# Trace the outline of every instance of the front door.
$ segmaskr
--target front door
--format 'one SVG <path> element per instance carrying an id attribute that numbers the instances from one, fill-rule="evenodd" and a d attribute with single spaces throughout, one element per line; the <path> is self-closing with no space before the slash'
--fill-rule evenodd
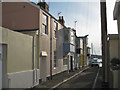
<path id="1" fill-rule="evenodd" d="M 47 73 L 46 63 L 47 65 L 46 58 L 48 58 L 43 56 L 41 62 L 40 66 L 41 64 L 40 72 L 42 73 L 40 73 L 42 81 L 45 82 L 46 81 Z"/>
<path id="2" fill-rule="evenodd" d="M 71 70 L 73 70 L 73 58 L 74 57 L 70 56 L 70 60 L 71 66 Z"/>

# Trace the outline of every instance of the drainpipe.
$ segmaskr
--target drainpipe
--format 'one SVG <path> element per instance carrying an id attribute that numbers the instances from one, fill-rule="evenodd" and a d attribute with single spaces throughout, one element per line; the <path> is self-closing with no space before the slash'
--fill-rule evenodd
<path id="1" fill-rule="evenodd" d="M 52 81 L 52 27 L 50 27 L 50 78 Z M 52 23 L 52 19 L 50 17 L 50 24 Z M 51 26 L 52 25 L 50 25 L 50 26 Z"/>
<path id="2" fill-rule="evenodd" d="M 32 63 L 33 75 L 33 87 L 34 85 L 34 79 L 35 81 L 34 72 L 34 63 L 35 65 L 34 60 L 34 37 L 33 35 L 33 39 L 32 50 Z"/>
<path id="3" fill-rule="evenodd" d="M 103 0 L 101 0 L 100 4 L 101 6 L 101 32 L 102 46 L 102 57 L 103 71 L 103 86 L 106 86 L 104 87 L 108 86 L 107 72 L 108 71 L 107 68 L 107 22 L 106 9 L 106 0 L 104 0 L 104 3 Z"/>

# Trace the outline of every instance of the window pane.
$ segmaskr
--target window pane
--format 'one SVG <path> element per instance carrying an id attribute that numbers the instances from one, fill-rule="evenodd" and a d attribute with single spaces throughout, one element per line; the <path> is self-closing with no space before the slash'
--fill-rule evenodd
<path id="1" fill-rule="evenodd" d="M 54 22 L 54 30 L 56 30 L 57 24 L 56 26 L 56 22 Z"/>
<path id="2" fill-rule="evenodd" d="M 54 67 L 57 67 L 57 60 L 56 51 L 54 51 Z"/>
<path id="3" fill-rule="evenodd" d="M 48 30 L 46 25 L 45 28 L 45 34 L 48 34 Z"/>
<path id="4" fill-rule="evenodd" d="M 63 65 L 67 65 L 68 56 L 67 55 L 63 57 Z"/>
<path id="5" fill-rule="evenodd" d="M 54 36 L 56 39 L 57 34 L 56 36 L 57 28 L 57 24 L 58 23 L 54 22 Z"/>
<path id="6" fill-rule="evenodd" d="M 56 36 L 56 30 L 54 30 L 54 36 L 56 39 L 57 34 Z"/>
<path id="7" fill-rule="evenodd" d="M 70 43 L 71 42 L 73 44 L 75 44 L 75 37 L 71 37 Z"/>
<path id="8" fill-rule="evenodd" d="M 42 21 L 43 24 L 47 25 L 47 16 L 43 14 Z"/>
<path id="9" fill-rule="evenodd" d="M 71 36 L 74 36 L 74 32 L 72 30 L 71 32 Z"/>
<path id="10" fill-rule="evenodd" d="M 46 34 L 45 33 L 45 25 L 42 25 L 42 33 Z"/>

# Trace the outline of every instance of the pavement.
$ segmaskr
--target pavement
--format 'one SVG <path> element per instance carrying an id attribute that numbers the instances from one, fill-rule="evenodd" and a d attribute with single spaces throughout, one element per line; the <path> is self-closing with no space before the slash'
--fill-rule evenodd
<path id="1" fill-rule="evenodd" d="M 64 83 L 71 79 L 75 77 L 82 72 L 89 68 L 90 67 L 84 67 L 79 69 L 78 69 L 74 71 L 68 73 L 68 71 L 63 72 L 57 75 L 53 76 L 53 79 L 52 80 L 48 80 L 45 82 L 43 82 L 33 88 L 43 88 L 41 89 L 46 88 L 56 88 L 63 83 Z"/>
<path id="2" fill-rule="evenodd" d="M 102 68 L 100 68 L 98 77 L 96 83 L 95 88 L 102 88 Z"/>

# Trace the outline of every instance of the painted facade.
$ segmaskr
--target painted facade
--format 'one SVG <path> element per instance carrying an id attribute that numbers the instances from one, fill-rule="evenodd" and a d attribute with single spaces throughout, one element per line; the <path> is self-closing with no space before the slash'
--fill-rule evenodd
<path id="1" fill-rule="evenodd" d="M 78 63 L 77 67 L 79 68 L 83 66 L 83 42 L 81 38 L 80 37 L 76 37 L 76 58 Z"/>
<path id="2" fill-rule="evenodd" d="M 109 39 L 108 43 L 109 51 L 109 55 L 108 66 L 109 68 L 108 69 L 109 73 L 108 76 L 109 80 L 108 78 L 109 82 L 109 87 L 112 88 L 119 88 L 119 84 L 118 86 L 119 82 L 119 75 L 117 74 L 119 74 L 117 70 L 113 70 L 112 67 L 112 63 L 111 63 L 113 59 L 118 59 L 119 58 L 118 49 L 119 45 L 118 42 L 119 38 L 118 34 L 109 34 Z"/>
<path id="3" fill-rule="evenodd" d="M 114 20 L 117 20 L 118 33 L 119 37 L 120 38 L 120 2 L 119 0 L 115 0 L 117 1 L 114 8 L 113 15 Z M 119 51 L 118 49 L 119 56 L 119 60 L 120 58 L 120 40 L 119 38 L 119 45 L 118 47 Z"/>
<path id="4" fill-rule="evenodd" d="M 118 0 L 116 0 L 115 7 L 114 6 L 113 16 L 114 20 L 117 20 L 118 34 L 118 58 L 120 61 L 120 1 Z M 120 88 L 120 84 L 119 86 L 120 80 L 120 76 L 119 78 L 120 74 L 120 70 L 117 75 L 118 75 L 118 79 L 117 77 L 118 81 L 117 83 L 119 90 Z M 113 53 L 113 55 L 114 55 L 114 54 Z M 117 80 L 116 79 L 116 81 L 117 81 Z"/>
<path id="5" fill-rule="evenodd" d="M 32 46 L 33 41 L 33 37 L 31 36 L 30 36 L 9 30 L 5 28 L 2 28 L 2 43 L 1 41 L 2 49 L 2 60 L 3 62 L 2 63 L 3 67 L 2 71 L 3 69 L 2 77 L 3 75 L 2 82 L 2 88 L 19 88 L 23 87 L 24 88 L 33 87 L 35 85 L 33 75 L 34 71 L 33 64 L 33 44 Z M 39 79 L 37 78 L 37 83 L 39 83 Z M 38 72 L 37 77 L 39 76 L 39 73 Z M 39 72 L 39 70 L 37 71 Z"/>
<path id="6" fill-rule="evenodd" d="M 46 81 L 46 77 L 50 77 L 50 76 L 61 72 L 65 70 L 67 70 L 62 67 L 63 65 L 63 53 L 62 39 L 60 35 L 62 34 L 61 31 L 61 30 L 64 26 L 56 19 L 44 9 L 40 8 L 40 6 L 33 3 L 28 2 L 24 2 L 20 3 L 3 3 L 3 27 L 5 27 L 16 31 L 22 33 L 27 34 L 34 37 L 33 38 L 34 44 L 33 42 L 34 48 L 33 56 L 34 60 L 34 72 L 35 72 L 34 76 L 37 76 L 36 75 L 36 70 L 39 69 L 40 71 L 40 75 L 39 79 L 42 79 L 42 81 Z M 55 31 L 57 37 L 55 37 Z M 56 24 L 56 28 L 53 27 L 55 27 L 55 23 Z M 55 30 L 56 29 L 56 32 Z"/>
<path id="7" fill-rule="evenodd" d="M 83 37 L 82 36 L 83 42 L 83 62 L 84 66 L 87 66 L 88 59 L 87 58 L 87 50 L 88 40 L 87 35 Z"/>
<path id="8" fill-rule="evenodd" d="M 3 40 L 2 44 L 9 39 L 13 42 L 8 42 L 8 45 L 12 45 L 9 48 L 11 52 L 13 48 L 13 53 L 8 53 L 9 56 L 8 59 L 13 60 L 14 63 L 11 64 L 9 60 L 8 63 L 9 68 L 8 68 L 7 72 L 9 76 L 10 81 L 9 82 L 10 84 L 6 86 L 2 86 L 5 87 L 15 88 L 24 87 L 31 87 L 37 85 L 40 81 L 41 79 L 44 83 L 47 79 L 52 79 L 52 76 L 67 70 L 72 71 L 76 69 L 74 68 L 79 68 L 84 66 L 87 65 L 87 39 L 83 37 L 76 41 L 76 33 L 75 29 L 67 28 L 64 26 L 65 20 L 64 22 L 63 17 L 59 17 L 59 21 L 51 15 L 48 11 L 48 7 L 44 8 L 41 8 L 40 4 L 37 5 L 33 3 L 27 2 L 14 2 L 8 3 L 10 2 L 4 2 L 2 6 L 3 10 L 2 17 L 3 15 L 2 26 L 11 30 L 8 30 L 4 29 L 3 36 L 4 37 Z M 16 60 L 13 59 L 15 51 L 18 48 L 19 51 L 20 49 L 20 54 L 16 55 L 21 58 L 23 59 L 20 62 L 18 58 L 14 59 Z M 24 66 L 23 67 L 13 68 L 14 65 L 19 63 Z M 31 43 L 25 39 L 27 38 L 24 37 L 27 36 L 31 38 Z M 27 49 L 29 51 L 24 51 L 24 53 L 21 53 L 23 49 L 23 46 L 26 47 L 25 50 Z M 23 41 L 18 42 L 20 38 L 25 38 Z M 80 49 L 79 53 L 75 54 L 77 49 Z M 20 81 L 20 83 L 16 82 L 21 78 L 22 75 L 23 77 Z M 76 50 L 76 43 L 76 42 L 79 44 L 77 48 Z M 30 43 L 27 48 L 26 43 Z M 27 65 L 25 60 L 29 60 Z M 28 55 L 25 54 L 30 54 L 30 52 L 32 56 Z M 17 32 L 9 31 L 13 30 Z M 6 32 L 10 32 L 7 35 Z M 20 34 L 22 36 L 16 36 Z M 10 39 L 8 35 L 12 37 Z M 29 77 L 25 77 L 28 75 L 29 73 Z M 28 83 L 27 82 L 29 83 L 24 85 L 24 83 Z M 12 46 L 16 46 L 17 47 L 12 47 Z M 6 83 L 6 81 L 2 83 Z M 29 53 L 26 52 L 30 51 L 29 52 Z M 22 64 L 25 63 L 24 65 Z M 30 80 L 25 80 L 28 79 Z"/>
<path id="9" fill-rule="evenodd" d="M 91 56 L 90 52 L 91 48 L 89 47 L 87 47 L 87 65 L 89 65 L 89 61 Z"/>
<path id="10" fill-rule="evenodd" d="M 75 51 L 76 53 L 75 46 L 76 45 L 75 42 L 76 35 L 75 37 L 76 33 L 75 30 L 74 30 L 70 28 L 64 28 L 63 31 L 64 35 L 63 33 L 64 37 L 63 35 L 64 39 L 63 37 L 64 41 L 63 39 L 63 48 L 64 52 L 63 57 L 64 60 L 63 61 L 64 63 L 62 64 L 67 66 L 68 64 L 68 70 L 73 71 L 75 69 L 76 61 L 76 56 Z"/>

